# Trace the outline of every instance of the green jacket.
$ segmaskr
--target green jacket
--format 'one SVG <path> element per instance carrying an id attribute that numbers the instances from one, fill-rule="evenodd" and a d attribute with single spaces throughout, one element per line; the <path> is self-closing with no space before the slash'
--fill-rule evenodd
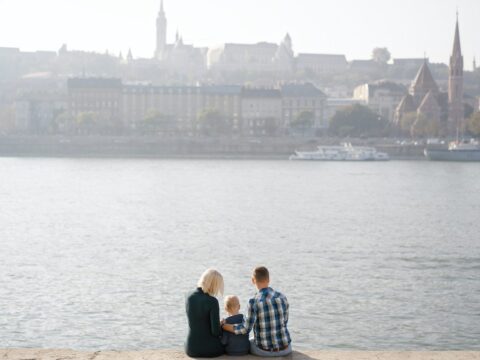
<path id="1" fill-rule="evenodd" d="M 194 292 L 189 295 L 186 301 L 186 310 L 189 328 L 185 349 L 186 354 L 191 357 L 216 357 L 224 354 L 224 349 L 221 343 L 221 331 L 219 315 L 219 304 L 217 299 L 203 292 L 201 288 L 197 288 Z"/>

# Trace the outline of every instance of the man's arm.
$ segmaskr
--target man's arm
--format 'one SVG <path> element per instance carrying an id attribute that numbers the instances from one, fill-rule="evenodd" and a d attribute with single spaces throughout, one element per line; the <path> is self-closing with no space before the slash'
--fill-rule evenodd
<path id="1" fill-rule="evenodd" d="M 247 316 L 245 320 L 242 324 L 232 325 L 225 324 L 223 327 L 224 330 L 231 332 L 238 335 L 241 334 L 248 334 L 252 329 L 256 321 L 257 316 L 256 312 L 255 299 L 250 299 L 247 309 Z"/>
<path id="2" fill-rule="evenodd" d="M 284 301 L 284 312 L 285 326 L 287 325 L 289 318 L 289 304 L 287 299 L 285 296 Z"/>

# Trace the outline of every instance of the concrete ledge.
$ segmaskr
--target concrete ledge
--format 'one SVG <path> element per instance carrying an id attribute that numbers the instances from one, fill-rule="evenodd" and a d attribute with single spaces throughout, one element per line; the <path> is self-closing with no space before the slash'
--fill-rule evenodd
<path id="1" fill-rule="evenodd" d="M 189 359 L 182 351 L 139 351 L 135 352 L 121 351 L 108 351 L 86 352 L 67 350 L 14 349 L 5 349 L 0 351 L 0 359 L 5 360 L 110 360 L 178 360 Z M 426 352 L 384 351 L 311 351 L 299 352 L 295 351 L 293 355 L 286 357 L 286 359 L 299 360 L 480 360 L 480 351 L 458 351 L 436 352 L 424 351 Z M 254 360 L 260 358 L 251 356 L 235 357 L 224 356 L 216 359 L 231 360 Z"/>

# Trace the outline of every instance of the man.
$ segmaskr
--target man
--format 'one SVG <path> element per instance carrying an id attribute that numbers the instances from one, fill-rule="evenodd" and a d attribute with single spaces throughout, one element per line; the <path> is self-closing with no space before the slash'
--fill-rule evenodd
<path id="1" fill-rule="evenodd" d="M 235 325 L 223 324 L 223 330 L 238 334 L 247 334 L 253 329 L 255 338 L 251 341 L 250 352 L 254 355 L 266 357 L 279 357 L 289 355 L 292 351 L 290 335 L 287 328 L 289 305 L 286 297 L 282 294 L 269 287 L 270 280 L 268 268 L 262 266 L 254 269 L 252 278 L 252 282 L 258 291 L 254 298 L 250 299 L 248 305 L 246 318 L 244 323 Z"/>

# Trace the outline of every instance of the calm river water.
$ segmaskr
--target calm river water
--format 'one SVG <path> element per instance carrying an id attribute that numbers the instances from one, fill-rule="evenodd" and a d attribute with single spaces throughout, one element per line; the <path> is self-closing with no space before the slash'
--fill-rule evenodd
<path id="1" fill-rule="evenodd" d="M 239 294 L 243 306 L 254 292 L 249 280 L 252 267 L 263 263 L 270 268 L 273 286 L 287 295 L 291 305 L 290 328 L 296 349 L 480 349 L 480 164 L 412 162 L 362 163 L 305 163 L 282 161 L 30 159 L 7 159 L 0 159 L 0 347 L 33 347 L 89 349 L 142 349 L 181 348 L 186 334 L 185 295 L 194 288 L 199 275 L 208 267 L 217 267 L 224 275 L 227 294 Z"/>

